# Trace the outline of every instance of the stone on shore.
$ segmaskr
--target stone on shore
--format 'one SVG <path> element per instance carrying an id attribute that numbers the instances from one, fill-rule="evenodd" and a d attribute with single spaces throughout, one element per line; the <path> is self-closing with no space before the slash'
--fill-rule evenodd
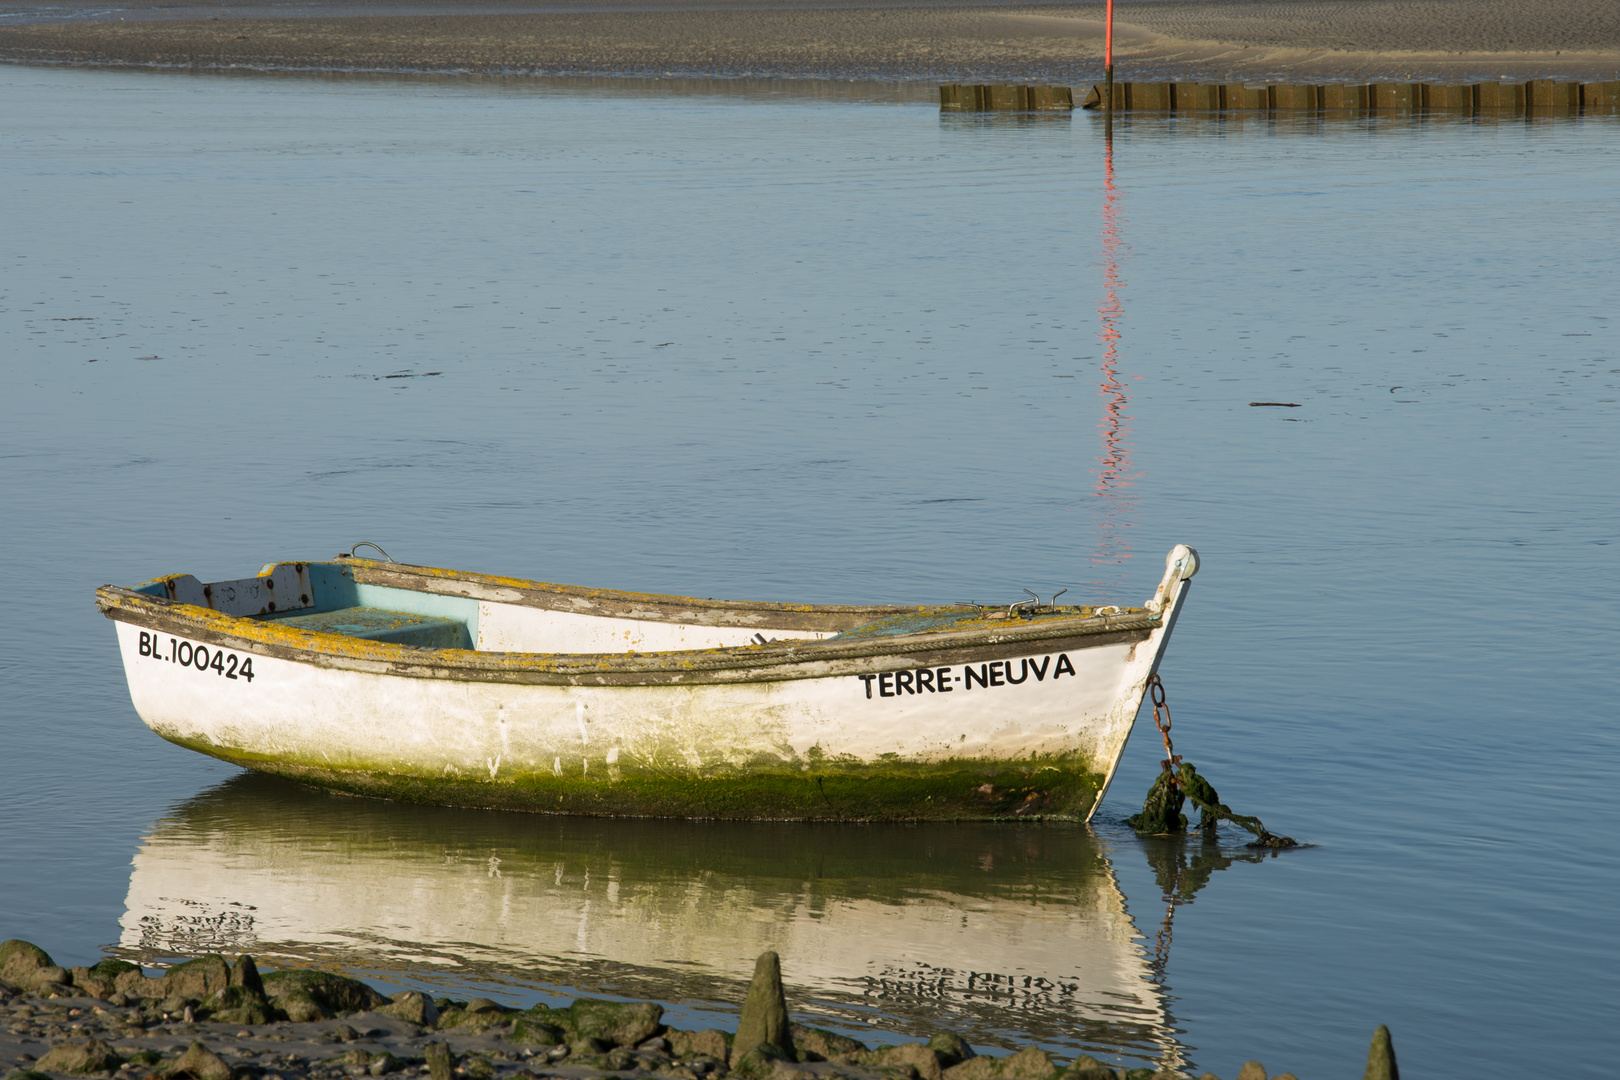
<path id="1" fill-rule="evenodd" d="M 432 998 L 417 991 L 402 991 L 394 996 L 388 1004 L 377 1007 L 377 1012 L 423 1027 L 434 1027 L 438 1020 L 438 1010 Z"/>
<path id="2" fill-rule="evenodd" d="M 1387 1026 L 1381 1024 L 1374 1033 L 1369 1050 L 1368 1062 L 1364 1074 L 1364 1080 L 1399 1080 L 1399 1072 L 1390 1032 Z"/>
<path id="3" fill-rule="evenodd" d="M 1058 1069 L 1050 1054 L 1040 1048 L 1031 1046 L 1014 1054 L 1001 1058 L 978 1056 L 945 1070 L 943 1074 L 945 1080 L 1048 1080 L 1058 1074 Z"/>
<path id="4" fill-rule="evenodd" d="M 883 1069 L 897 1069 L 903 1076 L 913 1072 L 923 1080 L 942 1080 L 944 1069 L 939 1055 L 927 1046 L 913 1043 L 894 1046 L 886 1046 L 853 1055 L 854 1064 Z"/>
<path id="5" fill-rule="evenodd" d="M 424 1049 L 424 1056 L 431 1080 L 451 1080 L 453 1065 L 453 1058 L 448 1044 L 440 1041 L 428 1044 Z"/>
<path id="6" fill-rule="evenodd" d="M 70 995 L 73 976 L 54 962 L 48 953 L 31 943 L 17 938 L 0 943 L 0 981 L 44 997 Z"/>
<path id="7" fill-rule="evenodd" d="M 269 1023 L 276 1019 L 275 1011 L 262 990 L 243 985 L 230 985 L 209 996 L 203 1004 L 209 1019 L 215 1022 L 248 1025 L 256 1025 Z"/>
<path id="8" fill-rule="evenodd" d="M 0 943 L 0 979 L 27 990 L 32 983 L 38 981 L 37 976 L 42 969 L 55 969 L 56 965 L 48 953 L 29 942 L 18 939 L 10 939 Z"/>
<path id="9" fill-rule="evenodd" d="M 254 959 L 251 955 L 240 955 L 230 970 L 230 985 L 244 987 L 264 997 L 265 991 L 262 979 Z"/>
<path id="10" fill-rule="evenodd" d="M 462 1005 L 450 1007 L 438 1012 L 437 1027 L 444 1030 L 453 1029 L 464 1029 L 472 1031 L 482 1031 L 506 1021 L 510 1013 L 514 1012 L 487 998 L 475 997 Z"/>
<path id="11" fill-rule="evenodd" d="M 1117 1080 L 1115 1071 L 1090 1055 L 1080 1055 L 1062 1072 L 1062 1080 Z"/>
<path id="12" fill-rule="evenodd" d="M 389 1000 L 363 982 L 324 972 L 297 969 L 278 971 L 262 977 L 262 985 L 270 1000 L 294 1022 L 307 1022 L 330 1018 L 335 1015 L 376 1009 L 387 1004 Z"/>
<path id="13" fill-rule="evenodd" d="M 116 1054 L 108 1044 L 98 1039 L 92 1038 L 87 1040 L 66 1042 L 57 1045 L 41 1058 L 34 1067 L 38 1070 L 84 1076 L 111 1072 L 123 1065 L 123 1059 Z"/>
<path id="14" fill-rule="evenodd" d="M 75 967 L 71 969 L 74 986 L 90 996 L 107 999 L 117 992 L 117 979 L 130 970 L 139 973 L 141 968 L 126 961 L 108 958 L 88 967 Z"/>
<path id="15" fill-rule="evenodd" d="M 733 1069 L 754 1048 L 762 1044 L 772 1044 L 791 1060 L 795 1056 L 781 976 L 779 955 L 773 951 L 766 951 L 757 960 L 754 974 L 748 990 L 731 1051 Z"/>
<path id="16" fill-rule="evenodd" d="M 200 1001 L 227 987 L 231 979 L 230 967 L 223 957 L 217 954 L 210 954 L 172 967 L 159 979 L 154 981 L 157 985 L 142 996 L 178 997 Z"/>
<path id="17" fill-rule="evenodd" d="M 662 1029 L 662 1005 L 648 1002 L 616 1002 L 586 998 L 574 1000 L 568 1010 L 556 1011 L 566 1018 L 565 1023 L 574 1038 L 580 1041 L 593 1040 L 606 1044 L 605 1048 L 634 1047 L 658 1034 Z"/>
<path id="18" fill-rule="evenodd" d="M 163 1071 L 164 1076 L 170 1078 L 188 1077 L 192 1080 L 232 1080 L 232 1069 L 227 1063 L 200 1042 L 192 1042 L 185 1052 Z"/>
<path id="19" fill-rule="evenodd" d="M 949 1068 L 977 1056 L 973 1048 L 957 1034 L 948 1031 L 934 1034 L 925 1045 L 937 1054 L 944 1068 Z"/>
<path id="20" fill-rule="evenodd" d="M 732 1074 L 752 1080 L 773 1080 L 777 1073 L 779 1063 L 789 1065 L 793 1064 L 793 1058 L 779 1045 L 762 1041 L 740 1056 L 731 1068 Z"/>
<path id="21" fill-rule="evenodd" d="M 792 1023 L 789 1028 L 797 1055 L 801 1061 L 829 1060 L 838 1061 L 855 1054 L 866 1052 L 869 1048 L 855 1039 L 827 1030 Z"/>
<path id="22" fill-rule="evenodd" d="M 569 1033 L 565 1025 L 552 1017 L 551 1010 L 541 1006 L 519 1015 L 514 1021 L 510 1040 L 521 1045 L 550 1047 L 568 1043 Z"/>
<path id="23" fill-rule="evenodd" d="M 1267 1074 L 1263 1065 L 1256 1061 L 1248 1061 L 1241 1067 L 1237 1075 L 1237 1080 L 1267 1080 Z"/>
<path id="24" fill-rule="evenodd" d="M 679 1058 L 708 1058 L 720 1064 L 729 1060 L 728 1033 L 717 1029 L 707 1029 L 695 1032 L 669 1030 L 664 1034 L 673 1054 Z"/>

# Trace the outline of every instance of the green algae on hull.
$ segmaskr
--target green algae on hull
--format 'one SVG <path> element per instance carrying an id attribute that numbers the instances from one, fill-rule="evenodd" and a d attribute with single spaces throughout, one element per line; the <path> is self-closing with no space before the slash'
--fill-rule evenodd
<path id="1" fill-rule="evenodd" d="M 824 763 L 811 770 L 780 768 L 729 771 L 706 776 L 643 773 L 598 780 L 541 773 L 518 774 L 489 781 L 447 776 L 422 776 L 381 770 L 347 769 L 245 757 L 216 746 L 176 738 L 178 744 L 262 772 L 339 792 L 411 802 L 571 815 L 678 818 L 875 821 L 966 820 L 1087 820 L 1106 779 L 1077 755 L 1047 755 L 1015 761 L 963 758 L 934 763 L 887 762 L 876 765 Z"/>

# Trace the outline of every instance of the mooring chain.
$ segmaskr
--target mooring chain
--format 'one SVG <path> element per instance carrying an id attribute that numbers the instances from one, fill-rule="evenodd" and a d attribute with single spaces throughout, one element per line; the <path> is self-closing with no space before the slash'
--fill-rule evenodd
<path id="1" fill-rule="evenodd" d="M 1163 739 L 1166 756 L 1161 762 L 1161 773 L 1149 793 L 1141 813 L 1128 820 L 1137 830 L 1153 834 L 1180 833 L 1186 830 L 1186 817 L 1179 812 L 1185 800 L 1190 799 L 1201 811 L 1200 827 L 1207 838 L 1214 839 L 1216 824 L 1221 820 L 1232 821 L 1254 834 L 1257 839 L 1250 847 L 1283 848 L 1298 846 L 1291 838 L 1269 833 L 1258 818 L 1237 814 L 1221 802 L 1213 786 L 1179 755 L 1175 754 L 1171 735 L 1172 721 L 1162 680 L 1156 672 L 1147 679 L 1147 687 L 1153 708 L 1155 725 Z"/>
<path id="2" fill-rule="evenodd" d="M 1162 681 L 1157 673 L 1150 675 L 1147 684 L 1154 713 L 1154 722 L 1163 739 L 1167 758 L 1161 760 L 1161 768 L 1163 772 L 1172 774 L 1172 780 L 1177 787 L 1181 786 L 1179 776 L 1175 775 L 1183 759 L 1175 754 L 1171 737 L 1172 720 L 1168 706 Z"/>

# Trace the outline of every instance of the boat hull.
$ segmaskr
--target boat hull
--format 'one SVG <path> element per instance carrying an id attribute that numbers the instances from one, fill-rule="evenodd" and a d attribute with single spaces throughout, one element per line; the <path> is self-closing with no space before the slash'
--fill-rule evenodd
<path id="1" fill-rule="evenodd" d="M 595 674 L 587 662 L 559 672 L 556 663 L 464 650 L 325 651 L 244 637 L 240 619 L 170 617 L 164 610 L 113 609 L 133 704 L 150 728 L 171 742 L 250 768 L 350 793 L 432 803 L 572 814 L 749 819 L 1088 819 L 1106 789 L 1185 594 L 1185 578 L 1168 573 L 1155 618 L 1020 642 L 1013 633 L 889 655 L 840 652 L 828 642 L 761 648 L 776 661 L 727 664 L 727 650 L 701 671 L 673 662 Z M 248 659 L 252 678 L 227 677 Z"/>

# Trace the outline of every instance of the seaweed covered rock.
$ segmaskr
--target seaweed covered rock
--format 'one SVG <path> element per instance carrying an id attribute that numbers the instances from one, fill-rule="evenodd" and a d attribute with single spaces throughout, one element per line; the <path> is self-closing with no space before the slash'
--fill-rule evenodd
<path id="1" fill-rule="evenodd" d="M 173 1080 L 184 1078 L 191 1080 L 232 1080 L 232 1069 L 227 1063 L 200 1042 L 192 1042 L 185 1052 L 163 1071 L 164 1076 Z"/>
<path id="2" fill-rule="evenodd" d="M 731 1069 L 734 1075 L 754 1080 L 771 1080 L 778 1068 L 778 1063 L 791 1064 L 794 1060 L 785 1049 L 773 1043 L 763 1042 L 757 1044 L 737 1058 Z"/>
<path id="3" fill-rule="evenodd" d="M 250 955 L 241 955 L 230 969 L 229 985 L 244 987 L 265 996 L 265 988 L 254 958 Z"/>
<path id="4" fill-rule="evenodd" d="M 757 958 L 755 970 L 748 989 L 732 1048 L 733 1067 L 758 1044 L 775 1045 L 792 1060 L 794 1049 L 781 977 L 779 955 L 773 951 L 767 951 Z"/>
<path id="5" fill-rule="evenodd" d="M 930 1038 L 925 1045 L 939 1056 L 943 1067 L 949 1068 L 977 1056 L 973 1048 L 963 1039 L 953 1032 L 946 1031 L 937 1033 Z"/>
<path id="6" fill-rule="evenodd" d="M 605 1048 L 633 1047 L 658 1034 L 662 1029 L 662 1005 L 649 1002 L 617 1002 L 587 998 L 574 1000 L 567 1010 L 554 1011 L 553 1015 L 559 1015 L 571 1037 L 570 1042 L 592 1040 L 605 1044 Z"/>
<path id="7" fill-rule="evenodd" d="M 506 1022 L 515 1011 L 486 998 L 474 997 L 465 1003 L 445 1010 L 438 1015 L 437 1026 L 441 1029 L 462 1029 L 479 1032 Z"/>
<path id="8" fill-rule="evenodd" d="M 243 985 L 230 985 L 216 992 L 203 1002 L 203 1006 L 210 1020 L 215 1022 L 248 1025 L 255 1025 L 269 1023 L 276 1019 L 276 1011 L 263 992 Z"/>
<path id="9" fill-rule="evenodd" d="M 854 1055 L 854 1063 L 869 1067 L 898 1069 L 904 1072 L 914 1071 L 923 1080 L 942 1080 L 944 1069 L 938 1054 L 926 1046 L 916 1043 L 882 1047 Z"/>
<path id="10" fill-rule="evenodd" d="M 836 1060 L 867 1051 L 869 1047 L 857 1040 L 831 1031 L 792 1023 L 789 1030 L 794 1047 L 798 1050 L 801 1060 Z"/>
<path id="11" fill-rule="evenodd" d="M 105 999 L 117 992 L 117 979 L 130 970 L 139 973 L 141 969 L 136 965 L 126 961 L 109 958 L 89 967 L 75 967 L 70 970 L 73 985 L 87 995 Z"/>
<path id="12" fill-rule="evenodd" d="M 1088 1055 L 1080 1055 L 1063 1071 L 1061 1080 L 1117 1080 L 1119 1073 L 1095 1058 Z"/>
<path id="13" fill-rule="evenodd" d="M 37 980 L 38 971 L 57 967 L 48 953 L 29 942 L 19 939 L 10 939 L 0 943 L 0 979 L 15 986 L 26 988 Z"/>
<path id="14" fill-rule="evenodd" d="M 36 969 L 31 982 L 23 984 L 27 990 L 41 997 L 70 996 L 76 993 L 72 985 L 72 974 L 58 965 Z"/>
<path id="15" fill-rule="evenodd" d="M 54 1047 L 39 1060 L 36 1066 L 37 1070 L 75 1075 L 92 1075 L 111 1072 L 118 1069 L 123 1063 L 123 1059 L 117 1055 L 109 1045 L 101 1040 L 93 1039 L 61 1043 Z"/>
<path id="16" fill-rule="evenodd" d="M 1369 1049 L 1368 1063 L 1364 1072 L 1364 1080 L 1399 1080 L 1399 1070 L 1393 1047 L 1391 1034 L 1387 1026 L 1381 1025 L 1375 1030 Z"/>
<path id="17" fill-rule="evenodd" d="M 943 1071 L 945 1080 L 1050 1080 L 1059 1072 L 1050 1054 L 1036 1047 L 1029 1047 L 1004 1058 L 978 1056 Z"/>
<path id="18" fill-rule="evenodd" d="M 388 1000 L 370 986 L 356 980 L 324 972 L 308 970 L 282 970 L 262 976 L 263 988 L 273 1004 L 295 1022 L 309 1022 L 343 1014 L 371 1010 L 387 1004 Z"/>
<path id="19" fill-rule="evenodd" d="M 664 1036 L 670 1045 L 670 1052 L 680 1059 L 706 1058 L 718 1063 L 729 1060 L 729 1034 L 719 1029 L 710 1029 L 694 1032 L 671 1030 L 666 1031 Z"/>
<path id="20" fill-rule="evenodd" d="M 567 1043 L 569 1036 L 566 1023 L 544 1005 L 540 1005 L 517 1015 L 513 1023 L 513 1028 L 509 1038 L 513 1043 L 532 1046 L 554 1046 Z"/>
<path id="21" fill-rule="evenodd" d="M 439 1013 L 433 999 L 417 991 L 403 991 L 393 996 L 389 1003 L 378 1007 L 376 1011 L 423 1027 L 433 1027 L 437 1022 Z"/>
<path id="22" fill-rule="evenodd" d="M 56 965 L 48 953 L 29 942 L 19 939 L 11 939 L 0 943 L 0 980 L 14 987 L 47 996 L 69 993 L 72 976 L 64 969 Z"/>
<path id="23" fill-rule="evenodd" d="M 156 996 L 164 996 L 156 990 L 161 980 L 148 978 L 142 969 L 132 965 L 131 969 L 122 971 L 114 977 L 115 990 L 132 998 L 140 998 Z"/>
<path id="24" fill-rule="evenodd" d="M 160 985 L 152 990 L 148 996 L 175 996 L 200 1001 L 229 985 L 231 972 L 229 964 L 219 954 L 209 954 L 172 967 L 156 982 Z"/>
<path id="25" fill-rule="evenodd" d="M 431 1043 L 424 1047 L 424 1056 L 431 1080 L 450 1080 L 454 1064 L 449 1045 L 440 1041 Z"/>

